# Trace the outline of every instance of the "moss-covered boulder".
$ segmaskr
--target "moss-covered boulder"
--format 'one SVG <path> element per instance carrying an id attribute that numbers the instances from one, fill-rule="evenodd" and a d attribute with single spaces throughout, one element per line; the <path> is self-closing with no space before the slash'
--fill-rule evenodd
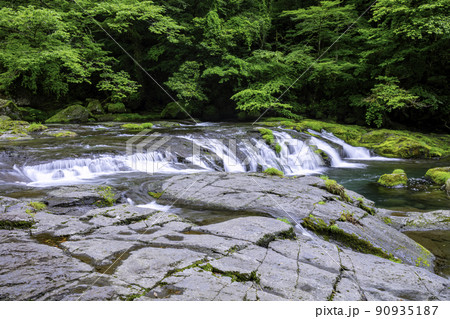
<path id="1" fill-rule="evenodd" d="M 17 106 L 14 102 L 6 100 L 0 99 L 0 116 L 7 116 L 14 120 L 20 120 L 22 116 L 20 109 Z"/>
<path id="2" fill-rule="evenodd" d="M 434 168 L 430 169 L 426 172 L 425 177 L 432 180 L 434 184 L 440 185 L 444 185 L 450 178 L 450 167 L 437 167 L 439 168 Z"/>
<path id="3" fill-rule="evenodd" d="M 285 174 L 281 171 L 275 168 L 267 168 L 263 173 L 268 175 L 275 176 L 283 177 L 284 175 Z"/>
<path id="4" fill-rule="evenodd" d="M 407 185 L 407 181 L 408 181 L 406 173 L 403 170 L 399 169 L 395 169 L 392 174 L 385 174 L 381 176 L 378 180 L 378 184 L 385 187 L 402 187 Z"/>
<path id="5" fill-rule="evenodd" d="M 89 103 L 87 103 L 87 110 L 93 114 L 103 114 L 104 112 L 104 110 L 100 101 L 95 99 L 89 99 L 85 100 Z"/>
<path id="6" fill-rule="evenodd" d="M 54 137 L 60 138 L 63 137 L 76 137 L 79 135 L 76 133 L 71 131 L 65 130 L 47 130 L 43 132 L 44 135 Z"/>
<path id="7" fill-rule="evenodd" d="M 150 129 L 154 126 L 153 125 L 152 123 L 140 123 L 142 124 L 134 123 L 129 123 L 121 125 L 121 128 L 129 130 L 139 130 Z"/>
<path id="8" fill-rule="evenodd" d="M 108 113 L 124 113 L 126 112 L 126 108 L 124 104 L 120 102 L 115 102 L 117 103 L 109 103 L 105 105 L 105 109 L 106 109 Z"/>
<path id="9" fill-rule="evenodd" d="M 72 105 L 59 112 L 47 120 L 46 123 L 84 123 L 88 121 L 90 114 L 88 110 L 84 107 L 80 105 L 76 104 L 77 105 Z"/>

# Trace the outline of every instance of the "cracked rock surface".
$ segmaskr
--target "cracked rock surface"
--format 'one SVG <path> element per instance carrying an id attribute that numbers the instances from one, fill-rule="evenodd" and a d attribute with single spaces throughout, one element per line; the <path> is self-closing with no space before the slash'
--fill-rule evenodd
<path id="1" fill-rule="evenodd" d="M 408 258 L 419 258 L 423 252 L 417 253 L 417 244 L 393 228 L 381 222 L 378 217 L 367 214 L 354 203 L 343 201 L 323 188 L 323 180 L 310 177 L 283 180 L 283 188 L 277 178 L 268 178 L 255 175 L 237 175 L 206 174 L 189 176 L 178 176 L 165 181 L 166 200 L 184 190 L 191 178 L 201 178 L 194 191 L 180 200 L 193 206 L 217 206 L 231 210 L 260 211 L 280 218 L 282 209 L 270 199 L 271 195 L 281 198 L 280 204 L 300 221 L 311 214 L 327 223 L 340 218 L 343 209 L 350 210 L 360 223 L 336 221 L 340 228 L 351 234 L 363 237 L 389 252 L 394 245 L 410 245 L 402 254 L 396 254 L 401 263 L 362 252 L 345 245 L 337 240 L 295 230 L 292 225 L 274 218 L 254 216 L 236 218 L 209 225 L 196 225 L 172 213 L 122 204 L 110 207 L 88 209 L 83 215 L 61 215 L 61 206 L 54 215 L 50 207 L 31 216 L 23 210 L 27 203 L 4 197 L 0 201 L 0 300 L 7 300 L 443 300 L 450 300 L 449 280 L 433 273 L 428 266 L 412 264 Z M 380 239 L 382 232 L 394 242 L 390 246 Z M 319 200 L 326 203 L 318 205 Z M 258 185 L 251 180 L 257 179 Z"/>

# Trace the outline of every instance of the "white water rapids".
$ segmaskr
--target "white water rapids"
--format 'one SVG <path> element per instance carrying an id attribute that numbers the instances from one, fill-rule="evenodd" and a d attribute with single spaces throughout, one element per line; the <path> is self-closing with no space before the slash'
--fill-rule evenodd
<path id="1" fill-rule="evenodd" d="M 262 171 L 270 167 L 276 168 L 282 171 L 287 175 L 298 175 L 320 173 L 327 169 L 324 161 L 314 150 L 319 149 L 326 153 L 330 160 L 332 167 L 340 167 L 349 168 L 364 167 L 363 163 L 355 163 L 355 160 L 389 160 L 385 158 L 372 156 L 370 150 L 360 147 L 353 147 L 330 133 L 310 131 L 316 136 L 305 140 L 293 138 L 286 132 L 278 131 L 273 131 L 275 140 L 281 147 L 279 154 L 262 139 L 254 139 L 238 141 L 207 138 L 194 138 L 190 136 L 177 137 L 193 143 L 193 155 L 185 157 L 181 162 L 175 151 L 154 151 L 147 153 L 138 153 L 130 155 L 105 155 L 92 158 L 62 159 L 36 165 L 14 166 L 15 173 L 24 177 L 25 183 L 31 186 L 39 186 L 58 185 L 78 183 L 103 175 L 112 174 L 120 174 L 134 171 L 163 174 L 189 174 L 203 171 L 250 172 Z"/>

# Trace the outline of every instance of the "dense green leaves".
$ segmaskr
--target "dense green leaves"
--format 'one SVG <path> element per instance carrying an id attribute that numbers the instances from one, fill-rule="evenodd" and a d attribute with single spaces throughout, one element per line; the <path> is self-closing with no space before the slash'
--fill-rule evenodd
<path id="1" fill-rule="evenodd" d="M 157 81 L 192 115 L 208 119 L 231 117 L 254 119 L 263 113 L 290 117 L 305 116 L 344 122 L 392 127 L 400 124 L 444 129 L 450 125 L 450 98 L 448 85 L 449 61 L 450 2 L 446 0 L 378 0 L 366 14 L 362 15 L 374 1 L 368 0 L 203 0 L 158 0 L 150 1 L 128 0 L 78 0 L 74 1 L 54 0 L 0 0 L 0 95 L 6 97 L 41 96 L 51 101 L 83 100 L 88 97 L 116 102 L 123 101 L 142 111 L 163 111 L 171 116 L 181 116 L 169 97 L 153 80 Z"/>

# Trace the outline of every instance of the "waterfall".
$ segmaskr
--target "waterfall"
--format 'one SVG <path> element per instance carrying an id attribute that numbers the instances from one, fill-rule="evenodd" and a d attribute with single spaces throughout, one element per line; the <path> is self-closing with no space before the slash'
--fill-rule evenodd
<path id="1" fill-rule="evenodd" d="M 15 164 L 14 168 L 15 174 L 19 173 L 32 186 L 79 183 L 96 178 L 101 175 L 116 174 L 127 172 L 139 172 L 165 174 L 187 174 L 205 171 L 223 171 L 231 173 L 250 172 L 259 172 L 271 167 L 278 169 L 286 175 L 298 175 L 320 173 L 325 169 L 325 164 L 321 156 L 314 151 L 313 145 L 327 154 L 331 161 L 331 167 L 344 167 L 349 168 L 364 167 L 364 164 L 347 162 L 342 159 L 339 153 L 333 145 L 338 145 L 342 147 L 348 159 L 373 159 L 368 149 L 350 146 L 330 133 L 324 131 L 320 133 L 311 130 L 316 136 L 305 140 L 291 137 L 286 131 L 273 131 L 275 144 L 279 144 L 279 152 L 275 151 L 274 145 L 269 145 L 263 140 L 258 138 L 238 139 L 234 134 L 227 138 L 219 139 L 186 135 L 173 137 L 182 140 L 189 140 L 192 144 L 192 153 L 189 153 L 190 145 L 183 156 L 168 149 L 164 151 L 159 150 L 145 153 L 137 153 L 130 155 L 106 155 L 93 158 L 64 159 L 36 165 L 19 167 Z M 242 136 L 247 136 L 246 131 L 238 133 Z"/>
<path id="2" fill-rule="evenodd" d="M 319 149 L 323 151 L 330 157 L 331 161 L 331 166 L 334 167 L 342 167 L 353 168 L 362 167 L 365 165 L 353 163 L 349 163 L 342 160 L 339 154 L 336 149 L 335 149 L 327 143 L 321 140 L 314 137 L 312 137 L 311 140 L 311 144 L 316 146 Z"/>
<path id="3" fill-rule="evenodd" d="M 388 158 L 380 156 L 373 156 L 370 150 L 366 148 L 362 147 L 355 147 L 350 145 L 337 137 L 332 133 L 328 132 L 324 130 L 320 133 L 316 131 L 308 129 L 309 132 L 322 138 L 338 145 L 342 146 L 346 158 L 354 160 L 365 160 L 388 161 L 397 161 L 402 159 Z M 336 167 L 341 167 L 340 165 Z"/>

